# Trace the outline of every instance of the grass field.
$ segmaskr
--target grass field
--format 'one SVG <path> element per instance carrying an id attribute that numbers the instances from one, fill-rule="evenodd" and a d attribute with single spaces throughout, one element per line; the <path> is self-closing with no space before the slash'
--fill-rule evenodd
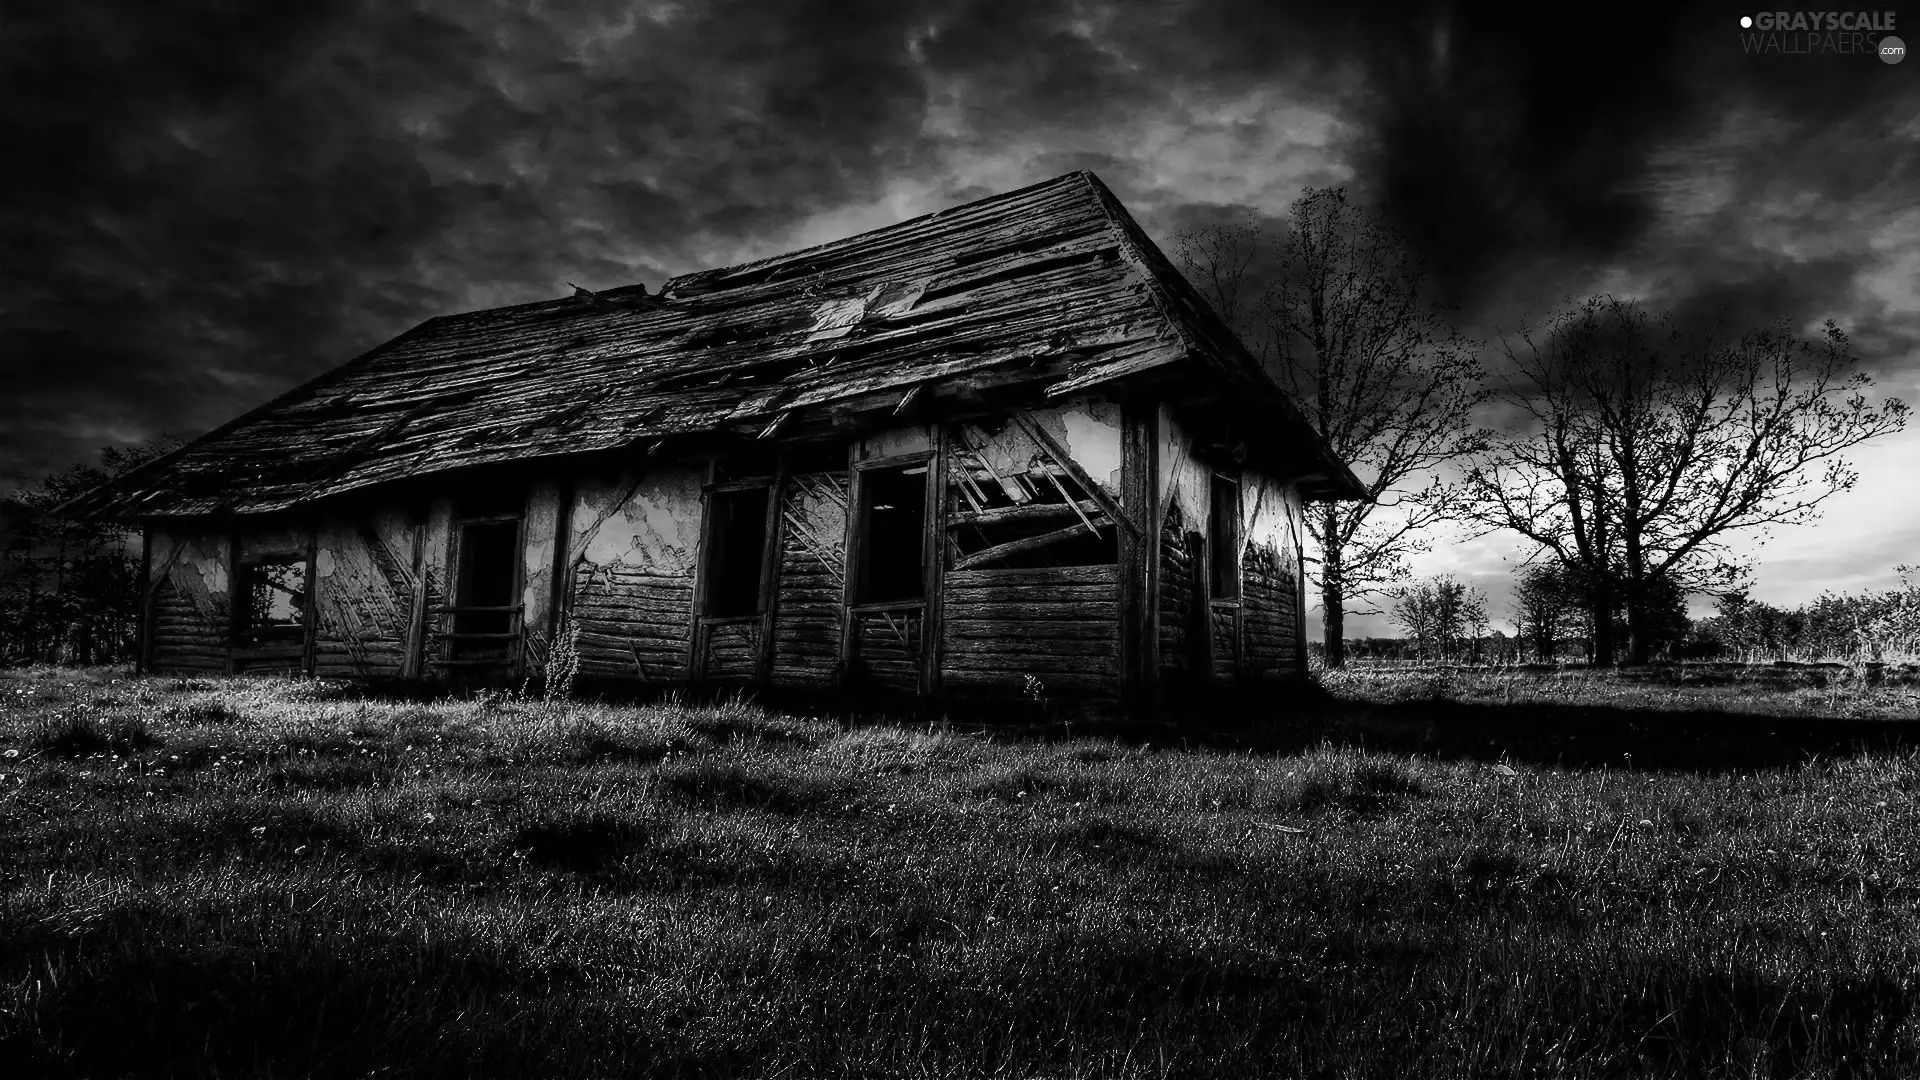
<path id="1" fill-rule="evenodd" d="M 0 1069 L 15 1075 L 514 1075 L 1085 1077 L 1895 1076 L 1920 1074 L 1919 760 L 1898 720 L 1920 715 L 1912 673 L 1700 670 L 1634 678 L 1545 672 L 1403 672 L 1335 675 L 1322 696 L 1232 726 L 1216 722 L 1089 737 L 1085 728 L 979 731 L 773 715 L 749 706 L 553 706 L 508 700 L 372 701 L 323 683 L 134 679 L 113 671 L 0 673 Z"/>

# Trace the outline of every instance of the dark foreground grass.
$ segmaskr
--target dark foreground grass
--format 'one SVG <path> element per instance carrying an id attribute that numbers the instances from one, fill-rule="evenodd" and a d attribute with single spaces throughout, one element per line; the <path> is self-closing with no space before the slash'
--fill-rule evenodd
<path id="1" fill-rule="evenodd" d="M 1328 1076 L 1899 1076 L 1920 1073 L 1920 1023 L 1912 1011 L 1920 933 L 1920 869 L 1914 865 L 1920 759 L 1905 751 L 1818 758 L 1787 767 L 1699 772 L 1544 767 L 1323 746 L 1287 753 L 1189 751 L 1087 738 L 1048 742 L 778 717 L 739 705 L 547 708 L 498 702 L 362 701 L 319 683 L 191 682 L 44 671 L 0 679 L 0 1056 L 11 1075 Z"/>

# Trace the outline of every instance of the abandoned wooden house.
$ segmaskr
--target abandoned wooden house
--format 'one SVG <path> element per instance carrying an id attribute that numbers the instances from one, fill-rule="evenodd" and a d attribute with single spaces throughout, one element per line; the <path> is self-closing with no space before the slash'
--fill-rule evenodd
<path id="1" fill-rule="evenodd" d="M 926 695 L 1073 694 L 1148 707 L 1195 685 L 1280 679 L 1305 671 L 1301 535 L 1306 501 L 1360 497 L 1360 484 L 1096 176 L 1081 172 L 791 254 L 672 279 L 655 295 L 642 285 L 433 319 L 68 506 L 67 513 L 139 523 L 146 540 L 142 667 L 159 672 L 299 672 L 328 677 L 517 680 L 570 653 L 582 678 L 806 689 L 867 687 Z"/>

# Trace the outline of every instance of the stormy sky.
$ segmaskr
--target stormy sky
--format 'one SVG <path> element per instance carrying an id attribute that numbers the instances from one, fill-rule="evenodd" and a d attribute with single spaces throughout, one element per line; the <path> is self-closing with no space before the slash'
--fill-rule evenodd
<path id="1" fill-rule="evenodd" d="M 203 431 L 435 314 L 562 296 L 565 281 L 608 287 L 774 254 L 1085 167 L 1099 173 L 1165 248 L 1183 227 L 1281 212 L 1305 185 L 1339 184 L 1389 214 L 1435 267 L 1468 332 L 1485 339 L 1572 296 L 1606 289 L 1683 313 L 1728 310 L 1734 322 L 1839 319 L 1885 392 L 1920 400 L 1920 60 L 1889 66 L 1867 51 L 1754 55 L 1743 49 L 1738 7 L 1582 6 L 1522 18 L 1443 3 L 1299 5 L 1233 0 L 1157 4 L 772 0 L 750 3 L 217 2 L 7 3 L 0 22 L 0 490 L 118 443 Z M 1889 583 L 1894 563 L 1920 562 L 1919 429 L 1854 454 L 1864 478 L 1817 526 L 1779 533 L 1760 553 L 1756 594 L 1781 602 Z M 1449 545 L 1419 566 L 1480 578 L 1495 597 L 1517 551 L 1510 541 Z M 1920 43 L 1920 7 L 1894 28 Z"/>

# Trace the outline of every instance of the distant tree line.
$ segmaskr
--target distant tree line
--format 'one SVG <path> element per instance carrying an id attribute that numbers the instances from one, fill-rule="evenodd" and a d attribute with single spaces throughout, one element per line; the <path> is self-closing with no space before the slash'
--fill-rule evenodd
<path id="1" fill-rule="evenodd" d="M 1824 594 L 1811 602 L 1789 610 L 1749 598 L 1743 589 L 1718 598 L 1714 616 L 1695 622 L 1687 649 L 1694 656 L 1746 660 L 1825 660 L 1879 662 L 1920 659 L 1920 567 L 1901 566 L 1896 587 L 1854 595 Z"/>
<path id="2" fill-rule="evenodd" d="M 175 447 L 179 441 L 163 437 L 131 447 L 103 449 L 98 465 L 78 464 L 48 476 L 3 500 L 5 542 L 0 553 L 0 665 L 123 663 L 135 658 L 142 599 L 138 543 L 122 525 L 67 520 L 51 513 L 62 503 Z"/>
<path id="3" fill-rule="evenodd" d="M 1743 589 L 1719 597 L 1712 616 L 1689 620 L 1684 593 L 1666 588 L 1647 618 L 1652 659 L 1708 661 L 1896 662 L 1920 660 L 1920 567 L 1901 566 L 1896 587 L 1856 594 L 1824 594 L 1814 601 L 1790 609 L 1751 599 Z M 1515 579 L 1509 633 L 1490 625 L 1485 593 L 1446 574 L 1421 579 L 1395 590 L 1389 616 L 1404 636 L 1346 639 L 1344 655 L 1357 661 L 1468 664 L 1599 662 L 1600 635 L 1595 632 L 1590 594 L 1577 578 L 1550 564 L 1525 567 Z M 1614 641 L 1626 635 L 1627 611 L 1616 598 L 1611 618 Z M 1324 663 L 1326 653 L 1315 642 L 1314 655 Z"/>

